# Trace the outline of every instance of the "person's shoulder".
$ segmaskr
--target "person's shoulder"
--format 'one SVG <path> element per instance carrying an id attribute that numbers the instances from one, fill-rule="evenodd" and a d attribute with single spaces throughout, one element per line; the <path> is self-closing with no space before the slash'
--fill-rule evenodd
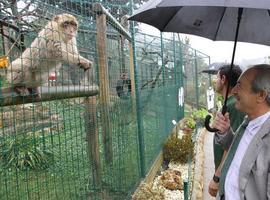
<path id="1" fill-rule="evenodd" d="M 270 128 L 269 130 L 270 124 L 270 115 L 266 120 L 262 126 L 263 127 L 259 130 L 267 133 L 265 134 L 264 139 L 269 141 L 269 147 L 270 145 Z"/>
<path id="2" fill-rule="evenodd" d="M 229 113 L 232 112 L 238 112 L 236 108 L 235 109 L 236 99 L 234 96 L 230 96 L 227 101 L 227 109 Z"/>
<path id="3" fill-rule="evenodd" d="M 227 102 L 227 106 L 234 106 L 234 105 L 236 102 L 236 97 L 232 96 L 230 96 L 229 98 L 228 96 Z"/>

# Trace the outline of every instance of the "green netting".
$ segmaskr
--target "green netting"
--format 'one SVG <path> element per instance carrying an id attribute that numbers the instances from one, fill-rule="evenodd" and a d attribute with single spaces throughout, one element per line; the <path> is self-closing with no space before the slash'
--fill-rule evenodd
<path id="1" fill-rule="evenodd" d="M 179 105 L 179 90 L 183 85 L 185 97 L 185 108 L 189 111 L 200 106 L 206 107 L 206 90 L 208 87 L 208 83 L 203 83 L 208 79 L 204 75 L 200 73 L 207 65 L 204 59 L 209 59 L 208 56 L 197 51 L 182 42 L 176 34 L 166 34 L 166 38 L 137 33 L 136 38 L 138 73 L 139 88 L 141 89 L 140 96 L 140 105 L 142 122 L 142 134 L 144 137 L 145 171 L 149 170 L 156 156 L 159 152 L 165 139 L 168 135 L 173 125 L 172 121 L 181 119 L 184 115 L 183 111 L 184 107 Z M 196 103 L 199 98 L 199 104 Z"/>
<path id="2" fill-rule="evenodd" d="M 0 2 L 1 9 L 0 14 L 1 20 L 7 22 L 7 26 L 2 27 L 6 35 L 0 38 L 1 45 L 0 52 L 4 55 L 18 37 L 19 39 L 9 55 L 11 61 L 19 57 L 20 53 L 31 44 L 36 37 L 39 30 L 56 14 L 67 12 L 75 16 L 80 24 L 77 37 L 77 44 L 80 55 L 93 61 L 94 65 L 92 69 L 85 72 L 67 62 L 54 69 L 57 80 L 47 80 L 50 73 L 44 68 L 46 80 L 42 85 L 45 89 L 41 91 L 42 97 L 49 93 L 55 94 L 43 102 L 32 102 L 25 98 L 18 100 L 14 92 L 1 94 L 0 99 L 1 105 L 6 105 L 7 96 L 11 98 L 9 105 L 0 107 L 1 111 L 0 150 L 0 199 L 95 199 L 130 199 L 140 180 L 146 175 L 158 154 L 162 150 L 162 145 L 173 127 L 172 120 L 180 120 L 184 114 L 184 106 L 179 106 L 179 89 L 183 86 L 185 90 L 185 106 L 189 109 L 194 106 L 205 105 L 205 90 L 208 86 L 207 78 L 199 73 L 208 63 L 209 57 L 189 47 L 187 42 L 172 34 L 153 36 L 133 31 L 134 26 L 130 25 L 131 30 L 134 35 L 134 40 L 130 44 L 112 22 L 107 19 L 107 27 L 104 42 L 106 46 L 105 61 L 108 75 L 106 83 L 108 87 L 106 102 L 101 94 L 96 97 L 90 97 L 84 93 L 89 87 L 97 85 L 101 88 L 104 77 L 100 70 L 101 64 L 104 60 L 100 59 L 102 55 L 97 48 L 99 40 L 97 30 L 97 14 L 92 11 L 93 2 L 101 2 L 117 20 L 121 21 L 121 17 L 126 14 L 131 14 L 132 8 L 139 6 L 143 1 L 113 1 L 53 0 L 37 1 L 23 0 L 14 5 L 8 1 Z M 15 11 L 22 11 L 26 6 L 31 15 L 18 21 L 14 20 L 19 15 Z M 10 86 L 5 80 L 5 76 L 1 73 L 1 83 L 2 89 Z M 75 97 L 69 98 L 78 91 L 82 92 Z M 134 72 L 132 66 L 132 58 L 134 56 Z M 131 86 L 134 80 L 135 91 Z M 16 23 L 17 29 L 11 26 Z"/>
<path id="3" fill-rule="evenodd" d="M 86 186 L 88 183 L 89 174 L 91 174 L 86 150 L 87 146 L 85 139 L 85 131 L 83 125 L 84 121 L 81 118 L 81 113 L 85 110 L 76 99 L 67 101 L 54 101 L 40 105 L 28 105 L 13 107 L 5 107 L 1 109 L 2 117 L 4 123 L 1 132 L 1 157 L 11 151 L 8 156 L 12 156 L 14 160 L 19 160 L 16 162 L 12 162 L 8 165 L 2 165 L 1 170 L 1 199 L 74 199 L 86 194 Z M 29 160 L 29 164 L 20 162 Z M 7 164 L 5 161 L 0 164 Z"/>

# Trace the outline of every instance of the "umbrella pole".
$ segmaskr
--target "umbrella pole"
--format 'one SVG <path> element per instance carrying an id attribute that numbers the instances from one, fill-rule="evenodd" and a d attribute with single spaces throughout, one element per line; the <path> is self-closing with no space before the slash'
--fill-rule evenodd
<path id="1" fill-rule="evenodd" d="M 232 72 L 232 70 L 234 63 L 235 54 L 237 43 L 238 37 L 240 24 L 243 11 L 243 8 L 238 8 L 238 13 L 237 24 L 235 36 L 234 43 L 232 58 L 230 68 L 229 74 L 233 73 Z M 224 115 L 227 111 L 227 102 L 229 91 L 230 80 L 230 76 L 228 76 L 228 85 L 226 91 L 226 93 L 223 106 L 222 107 L 222 114 Z M 209 124 L 210 124 L 211 116 L 212 115 L 207 115 L 205 119 L 205 128 L 210 132 L 218 132 L 219 130 L 215 128 L 211 128 Z"/>
<path id="2" fill-rule="evenodd" d="M 234 44 L 232 58 L 230 68 L 229 74 L 233 73 L 232 72 L 233 67 L 234 63 L 235 54 L 237 43 L 239 31 L 240 24 L 243 11 L 243 8 L 238 8 L 238 14 L 237 25 L 235 37 L 234 42 Z M 230 79 L 231 77 L 230 76 L 226 77 L 228 78 L 228 85 L 226 91 L 226 93 L 223 106 L 222 109 L 222 114 L 224 115 L 226 113 L 227 109 L 227 102 L 229 91 Z"/>

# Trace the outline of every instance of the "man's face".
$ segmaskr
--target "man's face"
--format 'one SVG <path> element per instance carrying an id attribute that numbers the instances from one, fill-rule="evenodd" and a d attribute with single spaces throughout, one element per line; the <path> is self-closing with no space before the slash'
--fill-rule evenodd
<path id="1" fill-rule="evenodd" d="M 220 76 L 220 72 L 219 70 L 216 76 L 214 84 L 214 88 L 217 93 L 221 94 L 222 91 L 224 86 L 224 78 L 225 78 L 224 76 Z"/>
<path id="2" fill-rule="evenodd" d="M 255 70 L 249 70 L 240 76 L 240 77 L 235 87 L 234 87 L 232 91 L 235 96 L 237 100 L 235 106 L 235 108 L 247 114 L 252 113 L 252 111 L 256 106 L 257 98 L 257 94 L 252 91 L 251 88 L 251 83 L 254 78 L 255 74 Z"/>

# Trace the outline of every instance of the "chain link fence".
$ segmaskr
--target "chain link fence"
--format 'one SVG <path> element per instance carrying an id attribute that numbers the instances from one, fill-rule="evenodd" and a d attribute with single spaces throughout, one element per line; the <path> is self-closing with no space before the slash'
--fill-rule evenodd
<path id="1" fill-rule="evenodd" d="M 164 34 L 154 36 L 136 31 L 136 24 L 127 22 L 126 14 L 131 14 L 133 8 L 140 5 L 142 1 L 101 1 L 111 16 L 94 7 L 94 1 L 72 0 L 52 1 L 54 0 L 36 1 L 24 0 L 13 4 L 8 1 L 1 2 L 1 54 L 5 55 L 11 49 L 8 56 L 10 63 L 21 56 L 22 52 L 29 47 L 40 31 L 56 14 L 67 13 L 72 14 L 78 21 L 77 45 L 79 54 L 93 63 L 92 69 L 86 71 L 69 62 L 65 62 L 49 71 L 43 68 L 39 73 L 45 76 L 41 84 L 41 101 L 31 95 L 24 97 L 18 96 L 7 82 L 4 75 L 1 76 L 1 113 L 0 158 L 1 164 L 0 199 L 118 199 L 130 199 L 141 178 L 145 177 L 162 147 L 164 141 L 173 127 L 172 120 L 179 120 L 191 109 L 206 105 L 205 94 L 209 85 L 207 77 L 199 72 L 208 66 L 208 56 L 192 48 L 176 34 Z M 181 105 L 181 87 L 183 88 L 185 102 Z M 34 60 L 30 54 L 29 60 Z M 12 70 L 12 64 L 7 68 Z M 5 68 L 0 72 L 5 74 Z"/>

